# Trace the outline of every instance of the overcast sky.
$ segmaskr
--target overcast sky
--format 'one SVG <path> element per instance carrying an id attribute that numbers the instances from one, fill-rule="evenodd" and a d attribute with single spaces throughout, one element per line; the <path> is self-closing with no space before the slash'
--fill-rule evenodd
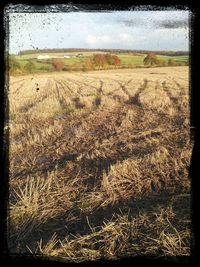
<path id="1" fill-rule="evenodd" d="M 22 50 L 30 49 L 57 48 L 108 48 L 152 50 L 189 50 L 189 11 L 114 11 L 105 13 L 99 12 L 80 12 L 58 13 L 10 13 L 9 26 L 9 53 L 16 53 Z"/>

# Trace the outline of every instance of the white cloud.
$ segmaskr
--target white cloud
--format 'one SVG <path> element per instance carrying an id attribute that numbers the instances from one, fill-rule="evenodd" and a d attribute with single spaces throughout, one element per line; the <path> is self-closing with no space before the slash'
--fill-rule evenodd
<path id="1" fill-rule="evenodd" d="M 87 42 L 91 45 L 96 44 L 97 43 L 97 39 L 98 39 L 96 36 L 92 35 L 88 35 L 86 41 L 87 39 Z"/>
<path id="2" fill-rule="evenodd" d="M 86 40 L 88 44 L 92 45 L 101 44 L 108 44 L 113 41 L 111 39 L 108 35 L 97 36 L 93 35 L 88 35 Z"/>
<path id="3" fill-rule="evenodd" d="M 143 42 L 145 42 L 147 40 L 146 36 L 139 36 L 138 34 L 134 34 L 134 31 L 132 34 L 124 33 L 119 34 L 119 35 L 117 42 L 125 46 L 129 47 L 139 45 Z"/>
<path id="4" fill-rule="evenodd" d="M 114 48 L 118 48 L 123 47 L 131 49 L 138 48 L 136 47 L 140 46 L 146 42 L 147 42 L 147 36 L 141 35 L 136 34 L 138 33 L 131 32 L 133 33 L 123 32 L 111 32 L 109 36 L 107 35 L 88 35 L 86 39 L 87 44 L 91 47 L 97 47 Z"/>
<path id="5" fill-rule="evenodd" d="M 184 28 L 171 26 L 171 21 L 185 21 L 189 15 L 189 11 L 140 11 L 136 12 L 128 11 L 104 12 L 94 12 L 86 13 L 82 12 L 78 13 L 71 12 L 67 13 L 50 13 L 46 14 L 40 13 L 35 13 L 11 14 L 9 24 L 9 34 L 10 40 L 9 45 L 9 49 L 16 52 L 23 49 L 29 49 L 35 47 L 42 48 L 46 47 L 57 48 L 69 47 L 86 48 L 110 48 L 133 49 L 154 49 L 162 50 L 166 49 L 175 50 L 181 50 L 188 49 L 189 30 L 188 27 Z M 166 27 L 158 27 L 159 25 L 169 20 L 170 22 Z"/>
<path id="6" fill-rule="evenodd" d="M 129 34 L 123 33 L 119 35 L 119 39 L 124 42 L 132 42 L 133 40 L 133 36 L 132 36 Z"/>

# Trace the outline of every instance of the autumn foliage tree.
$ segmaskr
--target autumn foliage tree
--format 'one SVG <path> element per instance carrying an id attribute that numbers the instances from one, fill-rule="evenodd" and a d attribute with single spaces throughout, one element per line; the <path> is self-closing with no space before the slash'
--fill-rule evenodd
<path id="1" fill-rule="evenodd" d="M 102 67 L 107 63 L 106 58 L 104 54 L 95 54 L 93 57 L 93 61 L 96 66 L 101 67 Z"/>
<path id="2" fill-rule="evenodd" d="M 106 65 L 110 65 L 119 66 L 121 64 L 121 60 L 120 59 L 117 55 L 105 54 L 95 54 L 93 57 L 93 61 L 95 66 L 102 67 L 104 67 Z"/>
<path id="3" fill-rule="evenodd" d="M 154 65 L 158 65 L 159 63 L 159 59 L 158 61 L 157 57 L 155 53 L 148 53 L 146 57 L 145 56 L 143 63 L 144 61 L 144 65 L 152 65 L 150 66 Z"/>
<path id="4" fill-rule="evenodd" d="M 121 61 L 119 57 L 116 55 L 114 55 L 112 56 L 113 60 L 113 65 L 117 66 L 121 65 Z"/>
<path id="5" fill-rule="evenodd" d="M 52 61 L 52 65 L 56 71 L 60 71 L 63 70 L 64 66 L 64 62 L 58 59 L 53 59 Z"/>

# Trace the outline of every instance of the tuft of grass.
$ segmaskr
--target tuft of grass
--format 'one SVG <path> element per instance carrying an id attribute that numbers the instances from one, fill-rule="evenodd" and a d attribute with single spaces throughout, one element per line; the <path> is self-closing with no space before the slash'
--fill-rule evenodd
<path id="1" fill-rule="evenodd" d="M 111 220 L 104 222 L 101 228 L 97 229 L 95 227 L 91 227 L 91 231 L 88 235 L 67 237 L 63 240 L 53 238 L 48 241 L 47 244 L 39 245 L 39 250 L 42 256 L 55 257 L 68 262 L 82 262 L 86 260 L 92 261 L 104 258 L 105 259 L 118 259 L 119 257 L 130 256 L 146 255 L 154 257 L 160 257 L 184 255 L 188 256 L 190 253 L 189 237 L 190 235 L 189 230 L 183 231 L 179 230 L 179 225 L 175 226 L 171 223 L 177 219 L 174 210 L 168 206 L 163 207 L 158 207 L 154 209 L 154 213 L 148 212 L 149 213 L 141 212 L 136 216 L 130 213 L 126 215 L 119 214 L 114 216 Z M 60 245 L 56 248 L 52 249 L 58 243 Z"/>
<path id="2" fill-rule="evenodd" d="M 67 106 L 66 108 L 62 108 L 61 110 L 61 108 L 55 112 L 53 116 L 55 118 L 59 118 L 57 119 L 61 118 L 66 117 L 64 116 L 69 115 L 73 113 L 74 111 L 75 113 L 75 107 L 71 105 L 72 106 Z"/>
<path id="3" fill-rule="evenodd" d="M 34 177 L 28 176 L 26 181 L 23 187 L 19 186 L 15 189 L 13 189 L 12 198 L 13 199 L 10 203 L 10 226 L 15 235 L 17 235 L 21 239 L 28 235 L 41 224 L 43 224 L 51 218 L 55 217 L 59 214 L 68 210 L 73 206 L 72 202 L 74 197 L 74 193 L 77 194 L 77 192 L 73 186 L 64 185 L 57 180 L 57 170 L 48 172 L 47 177 L 42 178 L 38 176 Z"/>

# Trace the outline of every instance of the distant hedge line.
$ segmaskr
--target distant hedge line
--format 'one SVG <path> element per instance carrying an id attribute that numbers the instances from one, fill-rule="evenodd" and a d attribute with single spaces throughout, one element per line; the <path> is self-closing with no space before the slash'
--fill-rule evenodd
<path id="1" fill-rule="evenodd" d="M 77 52 L 87 52 L 100 51 L 110 53 L 137 53 L 142 54 L 155 53 L 158 55 L 177 56 L 188 56 L 190 52 L 186 51 L 157 51 L 141 50 L 137 50 L 111 49 L 87 49 L 79 48 L 81 49 L 67 48 L 61 48 L 59 49 L 55 48 L 53 49 L 40 49 L 24 50 L 19 52 L 19 55 L 35 54 L 40 53 L 58 53 Z"/>

